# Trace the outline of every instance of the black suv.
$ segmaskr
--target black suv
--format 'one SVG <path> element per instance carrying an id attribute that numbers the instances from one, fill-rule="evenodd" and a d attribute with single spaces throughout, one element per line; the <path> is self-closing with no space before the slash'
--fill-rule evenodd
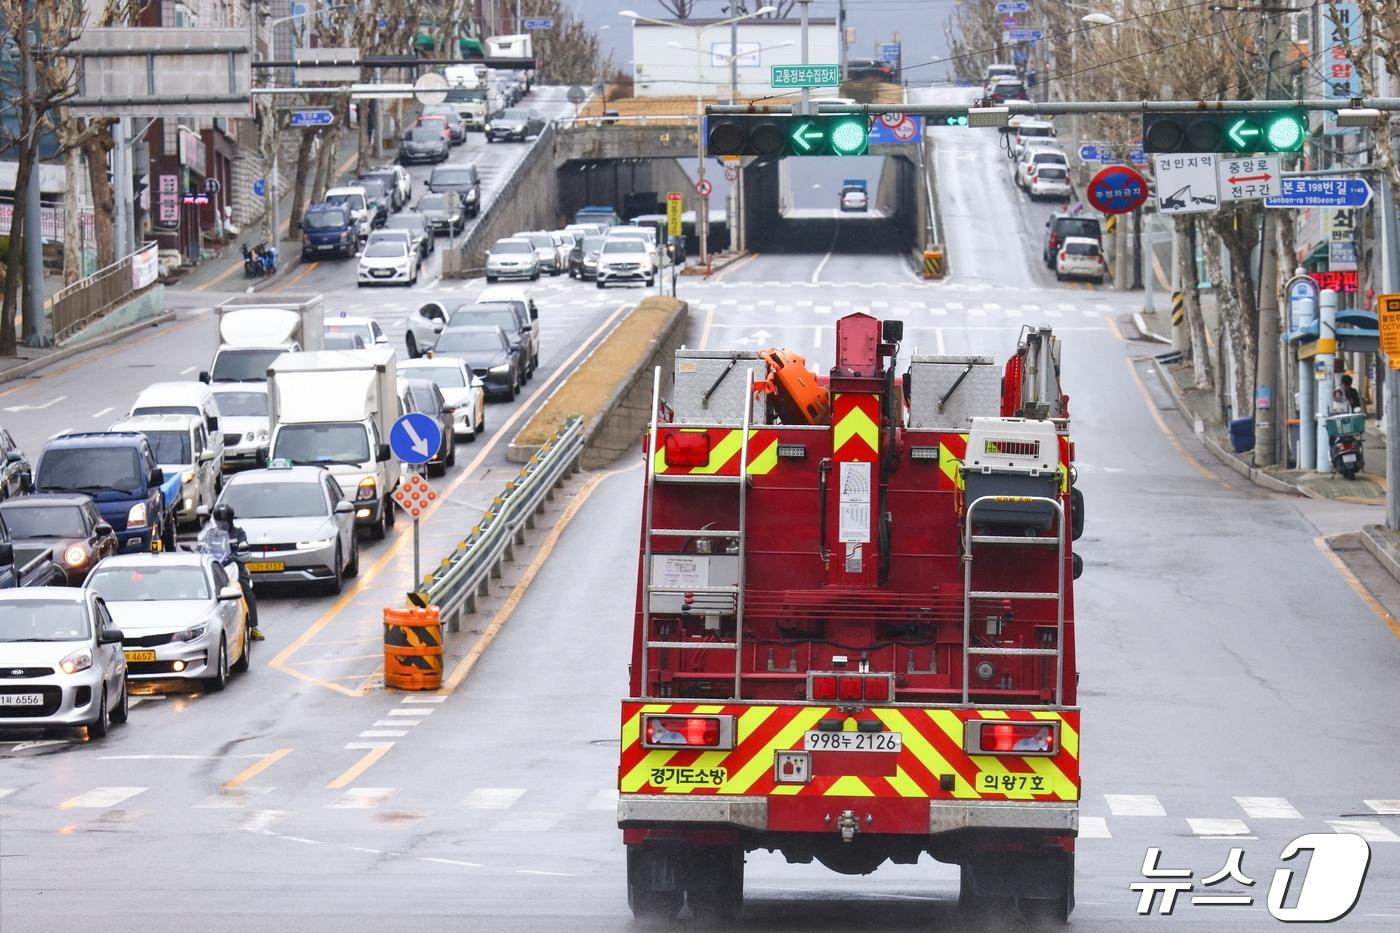
<path id="1" fill-rule="evenodd" d="M 427 183 L 427 187 L 430 192 L 437 193 L 452 191 L 456 192 L 469 217 L 478 216 L 480 201 L 480 177 L 474 162 L 464 164 L 440 165 L 434 168 Z"/>
<path id="2" fill-rule="evenodd" d="M 1046 235 L 1043 245 L 1042 258 L 1048 268 L 1053 268 L 1058 249 L 1067 237 L 1086 237 L 1094 239 L 1102 247 L 1102 231 L 1098 218 L 1083 214 L 1071 214 L 1056 212 L 1051 214 L 1046 224 Z"/>
<path id="3" fill-rule="evenodd" d="M 852 81 L 871 80 L 888 83 L 895 83 L 895 73 L 893 67 L 888 63 L 880 60 L 868 59 L 850 59 L 847 63 L 847 79 Z"/>

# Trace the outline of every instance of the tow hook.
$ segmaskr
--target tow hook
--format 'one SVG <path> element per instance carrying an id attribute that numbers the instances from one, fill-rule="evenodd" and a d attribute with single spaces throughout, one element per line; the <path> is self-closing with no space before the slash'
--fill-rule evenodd
<path id="1" fill-rule="evenodd" d="M 853 810 L 845 810 L 841 814 L 838 820 L 838 827 L 841 833 L 843 842 L 851 842 L 859 828 L 859 820 Z"/>

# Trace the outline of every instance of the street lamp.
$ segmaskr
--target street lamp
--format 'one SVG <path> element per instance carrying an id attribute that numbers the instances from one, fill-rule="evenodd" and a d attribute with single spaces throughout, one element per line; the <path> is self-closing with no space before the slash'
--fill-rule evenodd
<path id="1" fill-rule="evenodd" d="M 703 86 L 703 72 L 701 40 L 704 31 L 776 12 L 776 6 L 764 6 L 755 11 L 726 19 L 694 26 L 686 25 L 678 22 L 661 20 L 641 15 L 630 9 L 619 11 L 619 15 L 637 22 L 690 31 L 693 35 L 696 54 L 696 95 L 697 117 L 696 133 L 697 151 L 697 190 L 704 187 L 705 175 L 704 155 Z M 701 264 L 708 264 L 708 196 L 701 195 L 696 218 L 696 225 Z"/>

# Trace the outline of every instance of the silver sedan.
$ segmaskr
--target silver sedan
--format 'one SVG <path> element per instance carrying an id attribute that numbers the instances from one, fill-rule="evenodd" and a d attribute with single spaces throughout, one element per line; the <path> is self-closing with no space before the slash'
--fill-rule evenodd
<path id="1" fill-rule="evenodd" d="M 249 670 L 252 643 L 243 591 L 227 570 L 206 553 L 172 553 L 116 555 L 98 563 L 85 585 L 102 597 L 123 633 L 123 647 L 130 679 L 202 679 L 211 690 L 223 690 L 231 671 Z"/>

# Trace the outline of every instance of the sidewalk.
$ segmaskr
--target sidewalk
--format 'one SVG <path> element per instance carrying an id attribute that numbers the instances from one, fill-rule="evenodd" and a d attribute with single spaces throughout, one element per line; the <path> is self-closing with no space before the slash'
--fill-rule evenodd
<path id="1" fill-rule="evenodd" d="M 1191 419 L 1193 429 L 1216 458 L 1259 485 L 1277 492 L 1286 492 L 1316 498 L 1370 505 L 1384 505 L 1388 480 L 1386 473 L 1386 439 L 1374 419 L 1368 419 L 1364 441 L 1367 469 L 1354 480 L 1346 480 L 1338 474 L 1289 469 L 1284 465 L 1256 468 L 1249 453 L 1235 454 L 1230 446 L 1227 427 L 1220 419 L 1215 397 L 1190 387 L 1191 374 L 1186 364 L 1170 364 L 1159 367 L 1167 376 L 1166 387 L 1176 400 L 1181 411 Z M 1163 344 L 1163 352 L 1169 347 L 1171 326 L 1168 308 L 1152 313 L 1141 312 L 1134 315 L 1134 323 L 1143 336 Z M 1208 332 L 1213 332 L 1214 304 L 1208 295 L 1202 296 Z"/>

